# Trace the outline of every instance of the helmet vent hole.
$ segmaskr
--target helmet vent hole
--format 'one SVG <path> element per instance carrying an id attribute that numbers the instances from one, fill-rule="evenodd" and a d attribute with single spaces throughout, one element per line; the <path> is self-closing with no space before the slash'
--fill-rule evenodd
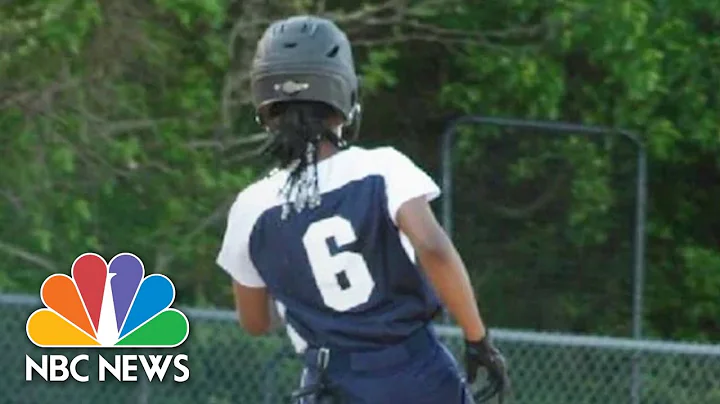
<path id="1" fill-rule="evenodd" d="M 334 58 L 337 54 L 339 51 L 339 47 L 340 46 L 336 45 L 325 55 L 330 58 Z"/>
<path id="2" fill-rule="evenodd" d="M 283 44 L 284 48 L 295 48 L 297 45 L 297 43 L 295 42 L 287 42 Z"/>

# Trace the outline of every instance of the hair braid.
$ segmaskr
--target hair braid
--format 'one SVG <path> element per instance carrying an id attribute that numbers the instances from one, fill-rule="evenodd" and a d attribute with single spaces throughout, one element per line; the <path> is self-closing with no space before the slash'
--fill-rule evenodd
<path id="1" fill-rule="evenodd" d="M 270 125 L 270 132 L 271 138 L 267 153 L 279 162 L 280 168 L 287 169 L 289 173 L 286 183 L 279 191 L 284 200 L 282 218 L 286 219 L 293 208 L 298 213 L 307 208 L 311 209 L 320 205 L 321 199 L 319 188 L 317 168 L 319 146 L 321 141 L 328 140 L 341 149 L 347 147 L 346 143 L 328 127 L 326 122 L 329 117 L 336 113 L 333 108 L 323 103 L 309 102 L 289 102 L 273 104 L 268 111 L 269 119 L 274 123 Z"/>

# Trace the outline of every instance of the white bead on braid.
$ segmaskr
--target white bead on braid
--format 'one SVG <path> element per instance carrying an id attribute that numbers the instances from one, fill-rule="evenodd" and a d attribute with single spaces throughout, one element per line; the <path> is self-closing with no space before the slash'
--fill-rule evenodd
<path id="1" fill-rule="evenodd" d="M 284 199 L 281 219 L 285 221 L 294 207 L 295 213 L 300 213 L 303 209 L 308 208 L 312 209 L 319 206 L 321 202 L 321 198 L 318 185 L 317 169 L 316 164 L 316 147 L 314 143 L 308 142 L 304 157 L 306 162 L 302 168 L 302 172 L 298 174 L 297 180 L 292 184 L 289 180 L 280 191 L 281 195 Z M 300 159 L 295 159 L 288 168 L 288 172 L 292 175 L 303 163 Z"/>

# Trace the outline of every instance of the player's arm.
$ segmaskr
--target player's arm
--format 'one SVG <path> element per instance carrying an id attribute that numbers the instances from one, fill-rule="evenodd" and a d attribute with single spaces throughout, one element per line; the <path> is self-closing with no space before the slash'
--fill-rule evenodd
<path id="1" fill-rule="evenodd" d="M 231 276 L 235 307 L 239 318 L 240 323 L 247 332 L 252 335 L 262 335 L 271 331 L 277 321 L 277 316 L 273 314 L 275 309 L 270 301 L 270 297 L 265 284 L 250 256 L 249 245 L 250 232 L 255 219 L 254 215 L 250 214 L 247 205 L 242 204 L 243 199 L 238 197 L 230 210 L 221 248 L 216 259 L 217 264 L 227 273 Z"/>
<path id="2" fill-rule="evenodd" d="M 233 288 L 236 311 L 238 315 L 240 323 L 247 332 L 254 336 L 258 336 L 268 333 L 271 329 L 272 321 L 270 297 L 265 287 L 247 287 L 233 280 Z"/>
<path id="3" fill-rule="evenodd" d="M 398 208 L 397 219 L 398 226 L 408 237 L 415 248 L 421 265 L 442 301 L 464 331 L 465 341 L 465 368 L 469 384 L 474 383 L 479 367 L 487 369 L 489 383 L 480 393 L 484 395 L 476 400 L 483 402 L 496 394 L 500 395 L 500 403 L 510 384 L 505 359 L 489 339 L 479 312 L 475 296 L 464 264 L 453 244 L 437 221 L 425 197 L 417 197 L 407 201 Z"/>
<path id="4" fill-rule="evenodd" d="M 475 295 L 464 264 L 452 242 L 437 221 L 426 198 L 421 196 L 409 200 L 402 204 L 398 210 L 396 220 L 398 227 L 410 240 L 415 250 L 422 267 L 441 300 L 463 330 L 467 341 L 481 341 L 485 336 L 486 332 L 485 327 L 480 315 Z"/>
<path id="5" fill-rule="evenodd" d="M 437 221 L 428 203 L 439 195 L 440 191 L 434 181 L 402 154 L 389 149 L 386 161 L 391 162 L 385 176 L 388 201 L 388 210 L 398 228 L 410 239 L 422 268 L 439 297 L 463 330 L 465 339 L 465 369 L 469 384 L 473 383 L 480 367 L 486 368 L 490 383 L 489 388 L 481 391 L 487 395 L 481 401 L 498 393 L 503 394 L 509 385 L 509 380 L 504 357 L 492 343 L 482 320 L 466 268 L 455 247 Z"/>

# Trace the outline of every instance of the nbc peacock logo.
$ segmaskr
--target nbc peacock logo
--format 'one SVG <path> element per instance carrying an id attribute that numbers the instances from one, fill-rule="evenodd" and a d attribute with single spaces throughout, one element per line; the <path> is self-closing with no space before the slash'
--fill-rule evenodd
<path id="1" fill-rule="evenodd" d="M 26 325 L 27 336 L 33 344 L 41 348 L 174 348 L 184 343 L 189 334 L 189 321 L 183 313 L 171 307 L 175 298 L 175 287 L 168 277 L 160 274 L 145 275 L 144 265 L 138 257 L 130 253 L 118 254 L 107 263 L 100 255 L 87 253 L 77 257 L 72 266 L 71 275 L 55 274 L 48 277 L 41 286 L 40 294 L 44 307 L 31 314 Z M 188 380 L 190 375 L 187 354 L 147 355 L 123 354 L 110 359 L 97 354 L 97 382 L 103 382 L 112 377 L 121 382 L 135 382 L 139 377 L 133 373 L 143 371 L 149 381 L 164 379 L 170 368 L 176 369 L 172 380 L 181 383 Z M 91 361 L 90 355 L 83 353 L 71 358 L 61 354 L 41 354 L 39 360 L 26 354 L 26 381 L 32 381 L 35 374 L 46 381 L 61 382 L 71 378 L 80 382 L 90 382 L 90 375 L 83 372 L 81 363 Z"/>
<path id="2" fill-rule="evenodd" d="M 144 265 L 138 257 L 130 253 L 121 253 L 112 258 L 109 264 L 99 255 L 87 252 L 77 258 L 72 265 L 71 277 L 64 274 L 52 274 L 42 284 L 40 293 L 42 302 L 45 307 L 37 310 L 29 317 L 26 327 L 28 337 L 36 346 L 44 348 L 78 348 L 82 347 L 105 348 L 170 348 L 179 346 L 188 338 L 189 324 L 187 317 L 180 311 L 170 307 L 175 299 L 175 287 L 168 277 L 160 274 L 145 275 Z"/>

